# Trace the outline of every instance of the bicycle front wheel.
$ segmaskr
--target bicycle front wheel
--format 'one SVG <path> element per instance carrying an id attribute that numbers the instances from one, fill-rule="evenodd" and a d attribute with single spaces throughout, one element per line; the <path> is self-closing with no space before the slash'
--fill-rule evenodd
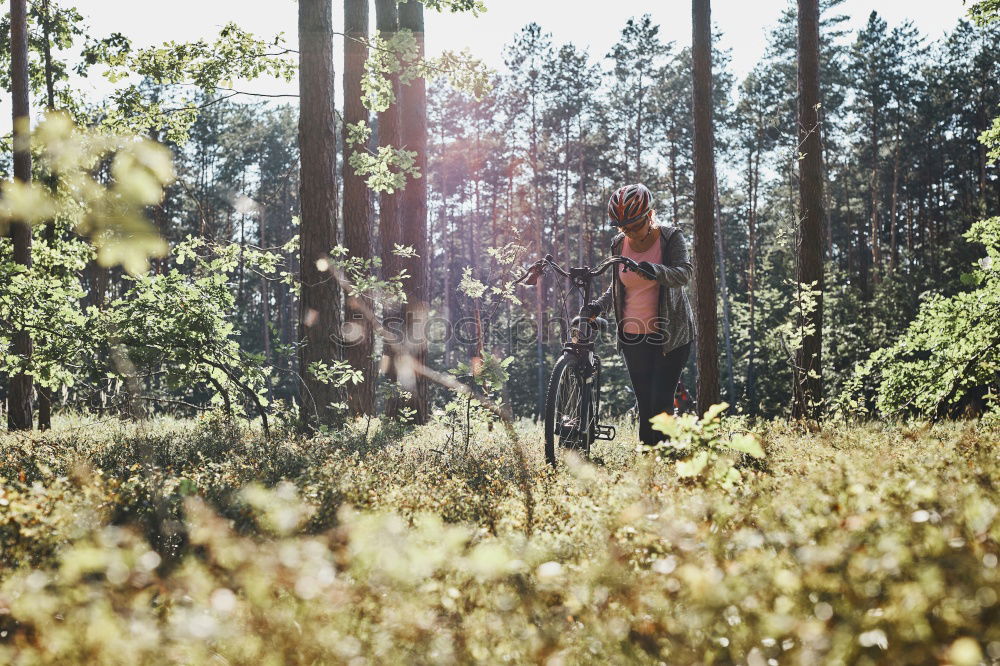
<path id="1" fill-rule="evenodd" d="M 589 452 L 596 428 L 596 403 L 593 394 L 596 389 L 596 377 L 584 378 L 577 365 L 578 359 L 570 354 L 564 354 L 555 365 L 549 381 L 545 405 L 545 453 L 547 462 L 555 467 L 557 459 L 557 447 L 576 449 L 586 456 Z"/>

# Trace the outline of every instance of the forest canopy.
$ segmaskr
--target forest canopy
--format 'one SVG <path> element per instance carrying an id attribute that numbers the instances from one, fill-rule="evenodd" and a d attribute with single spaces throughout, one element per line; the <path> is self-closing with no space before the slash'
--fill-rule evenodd
<path id="1" fill-rule="evenodd" d="M 641 180 L 656 192 L 658 217 L 691 235 L 693 202 L 691 49 L 664 42 L 650 16 L 628 19 L 615 46 L 606 54 L 590 53 L 573 44 L 555 44 L 542 25 L 529 24 L 505 46 L 506 68 L 477 83 L 466 62 L 453 67 L 465 84 L 438 78 L 427 90 L 427 162 L 422 168 L 377 135 L 384 101 L 338 158 L 363 171 L 377 190 L 419 179 L 427 185 L 427 275 L 432 313 L 452 332 L 491 309 L 476 335 L 449 335 L 429 347 L 430 366 L 447 369 L 487 354 L 510 360 L 508 402 L 515 415 L 537 415 L 543 390 L 535 369 L 550 366 L 560 348 L 558 318 L 573 308 L 554 282 L 505 304 L 462 288 L 466 276 L 491 285 L 512 268 L 490 258 L 491 248 L 520 248 L 519 262 L 556 247 L 561 261 L 596 265 L 609 239 L 602 220 L 605 198 L 617 183 Z M 826 168 L 824 360 L 828 401 L 841 394 L 856 365 L 896 343 L 927 298 L 947 298 L 970 287 L 963 277 L 983 255 L 982 245 L 965 234 L 975 221 L 996 215 L 1000 192 L 996 166 L 998 26 L 990 3 L 975 3 L 969 17 L 933 43 L 907 23 L 891 26 L 874 11 L 862 29 L 848 32 L 838 1 L 821 4 L 822 136 Z M 230 95 L 221 84 L 234 78 L 294 74 L 291 50 L 227 25 L 216 40 L 137 50 L 124 35 L 83 39 L 84 17 L 52 5 L 47 19 L 36 10 L 30 16 L 65 53 L 79 49 L 81 60 L 47 63 L 37 30 L 30 47 L 33 89 L 80 122 L 104 128 L 145 132 L 172 150 L 176 180 L 162 177 L 163 199 L 149 211 L 153 226 L 172 247 L 199 238 L 202 255 L 237 245 L 239 258 L 229 284 L 234 310 L 223 312 L 232 323 L 231 338 L 267 377 L 269 400 L 295 401 L 296 289 L 299 184 L 295 105 Z M 729 336 L 721 342 L 725 399 L 743 412 L 768 416 L 787 414 L 799 341 L 796 267 L 798 154 L 795 134 L 795 12 L 789 9 L 773 29 L 766 54 L 742 82 L 730 74 L 728 53 L 715 50 L 713 71 L 719 223 Z M 60 272 L 61 290 L 40 290 L 32 303 L 7 301 L 7 321 L 17 321 L 16 307 L 40 308 L 75 320 L 134 289 L 124 275 L 95 265 Z M 81 366 L 71 370 L 40 354 L 38 376 L 74 377 L 72 383 L 51 386 L 67 406 L 89 404 L 109 386 Z M 95 107 L 69 87 L 68 69 L 141 77 Z M 51 251 L 36 279 L 81 260 L 74 239 L 37 228 L 36 244 Z M 626 410 L 630 388 L 621 362 L 607 354 L 608 410 Z M 182 392 L 145 385 L 152 393 L 195 405 L 220 392 L 205 379 Z M 371 48 L 373 86 L 397 66 L 395 52 Z M 153 261 L 152 284 L 175 270 L 195 281 L 191 268 L 166 257 Z M 419 62 L 414 41 L 394 38 L 403 71 Z M 393 264 L 392 250 L 372 227 L 372 258 Z M 275 256 L 271 273 L 253 269 L 248 258 L 254 252 Z M 15 190 L 4 196 L 7 220 L 17 217 Z M 82 231 L 68 209 L 53 224 Z M 541 345 L 519 331 L 526 326 L 544 331 Z M 450 391 L 435 388 L 433 402 L 442 406 Z M 345 239 L 345 218 L 338 215 L 336 239 Z M 982 394 L 990 376 L 985 370 L 974 384 Z M 43 175 L 34 185 L 33 202 L 47 185 Z M 694 364 L 685 373 L 686 384 L 694 386 Z"/>

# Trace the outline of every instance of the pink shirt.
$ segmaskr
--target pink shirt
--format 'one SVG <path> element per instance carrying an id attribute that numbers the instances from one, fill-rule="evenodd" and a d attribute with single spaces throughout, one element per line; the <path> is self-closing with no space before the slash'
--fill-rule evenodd
<path id="1" fill-rule="evenodd" d="M 624 271 L 620 264 L 617 268 L 624 287 L 625 298 L 622 330 L 630 334 L 655 332 L 653 325 L 657 315 L 659 291 L 659 284 L 655 281 L 647 279 L 632 271 Z M 631 248 L 630 241 L 625 238 L 622 247 L 622 255 L 638 262 L 647 261 L 651 263 L 661 263 L 661 244 L 658 237 L 646 251 L 638 252 Z"/>

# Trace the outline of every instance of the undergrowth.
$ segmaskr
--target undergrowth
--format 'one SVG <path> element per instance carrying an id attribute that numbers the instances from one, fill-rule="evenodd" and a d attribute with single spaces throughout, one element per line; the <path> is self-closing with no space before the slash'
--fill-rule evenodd
<path id="1" fill-rule="evenodd" d="M 589 462 L 570 456 L 556 472 L 545 466 L 536 425 L 518 423 L 519 449 L 500 428 L 477 430 L 467 451 L 437 425 L 402 433 L 357 425 L 330 437 L 303 438 L 286 431 L 271 438 L 218 420 L 133 423 L 65 420 L 48 434 L 0 435 L 0 663 L 468 663 L 961 663 L 1000 662 L 1000 602 L 997 429 L 975 422 L 909 426 L 831 424 L 814 433 L 777 423 L 754 427 L 766 459 L 738 461 L 739 482 L 720 484 L 679 475 L 676 461 L 634 451 L 635 432 L 624 426 L 616 442 L 599 442 Z"/>

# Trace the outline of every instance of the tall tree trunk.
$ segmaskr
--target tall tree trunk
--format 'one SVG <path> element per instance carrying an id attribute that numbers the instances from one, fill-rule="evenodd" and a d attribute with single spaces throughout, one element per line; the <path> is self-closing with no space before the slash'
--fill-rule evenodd
<path id="1" fill-rule="evenodd" d="M 572 246 L 571 242 L 572 238 L 570 223 L 570 200 L 569 196 L 570 186 L 570 166 L 571 162 L 570 153 L 571 121 L 567 119 L 564 125 L 564 161 L 562 166 L 563 204 L 562 222 L 561 223 L 563 230 L 563 245 L 567 254 L 567 260 L 571 261 L 572 254 L 571 250 Z"/>
<path id="2" fill-rule="evenodd" d="M 800 161 L 799 195 L 800 225 L 797 270 L 798 284 L 812 284 L 817 292 L 815 310 L 801 317 L 799 324 L 805 334 L 796 355 L 796 370 L 794 382 L 793 413 L 794 418 L 818 418 L 822 413 L 823 391 L 821 362 L 824 276 L 823 271 L 823 168 L 820 114 L 819 59 L 819 0 L 798 0 L 798 102 L 800 151 L 805 154 Z"/>
<path id="3" fill-rule="evenodd" d="M 51 51 L 51 6 L 49 0 L 43 0 L 42 7 L 41 24 L 43 36 L 42 44 L 47 110 L 52 112 L 55 108 L 54 73 Z M 36 385 L 39 430 L 47 430 L 51 428 L 52 405 L 53 397 L 49 388 L 41 385 Z M 55 220 L 49 220 L 45 226 L 44 239 L 50 246 L 54 244 L 56 239 L 56 225 Z M 51 190 L 55 190 L 55 179 L 49 176 L 45 182 Z"/>
<path id="4" fill-rule="evenodd" d="M 371 237 L 373 213 L 367 185 L 349 164 L 350 155 L 359 150 L 364 151 L 364 146 L 352 147 L 347 144 L 348 126 L 362 121 L 367 123 L 369 115 L 363 104 L 361 83 L 368 54 L 367 44 L 369 17 L 369 0 L 344 0 L 344 117 L 343 202 L 344 242 L 350 256 L 367 260 L 373 258 Z M 353 368 L 363 373 L 363 382 L 351 387 L 347 394 L 348 407 L 352 416 L 374 414 L 375 379 L 373 358 L 374 342 L 373 324 L 367 313 L 373 304 L 357 302 L 357 297 L 348 297 L 345 292 L 345 358 Z"/>
<path id="5" fill-rule="evenodd" d="M 46 91 L 47 111 L 55 110 L 54 73 L 51 54 L 51 43 L 50 38 L 52 25 L 50 0 L 43 0 L 42 9 L 43 53 L 44 71 Z"/>
<path id="6" fill-rule="evenodd" d="M 261 315 L 262 325 L 261 329 L 264 361 L 265 366 L 272 366 L 271 355 L 271 305 L 270 280 L 265 276 L 260 276 L 261 300 Z M 259 224 L 258 237 L 261 248 L 268 248 L 268 238 L 267 219 L 270 207 L 264 203 L 260 208 L 258 219 Z M 268 373 L 265 377 L 268 403 L 273 402 L 273 390 L 271 377 Z"/>
<path id="7" fill-rule="evenodd" d="M 913 203 L 911 199 L 906 206 L 907 215 L 906 238 L 907 261 L 906 261 L 908 269 L 912 267 L 912 263 L 914 259 L 913 252 L 914 217 L 913 210 Z"/>
<path id="8" fill-rule="evenodd" d="M 379 247 L 384 278 L 389 279 L 399 274 L 403 269 L 403 260 L 393 252 L 395 246 L 404 244 L 403 232 L 401 226 L 401 193 L 395 192 L 381 192 L 379 204 Z M 403 355 L 403 322 L 404 312 L 401 304 L 387 304 L 384 313 L 384 322 L 392 338 L 384 344 L 384 364 L 387 380 L 394 382 L 399 379 L 395 361 Z M 385 111 L 378 113 L 378 143 L 380 147 L 390 146 L 401 147 L 400 124 L 400 101 L 401 87 L 397 75 L 390 75 L 390 82 L 394 100 Z M 376 27 L 383 39 L 390 40 L 398 30 L 398 8 L 396 0 L 375 0 L 376 16 Z M 397 396 L 391 395 L 385 407 L 386 414 L 390 417 L 396 417 L 403 404 Z"/>
<path id="9" fill-rule="evenodd" d="M 28 183 L 31 179 L 31 174 L 27 24 L 25 0 L 11 0 L 10 20 L 12 104 L 13 132 L 13 179 Z M 23 328 L 14 333 L 12 343 L 12 353 L 21 359 L 22 370 L 17 372 L 11 377 L 8 398 L 8 427 L 12 430 L 30 430 L 33 425 L 32 403 L 33 383 L 32 375 L 26 372 L 33 353 L 32 342 L 29 332 Z M 32 238 L 30 226 L 22 222 L 12 222 L 10 226 L 14 262 L 28 269 L 32 266 Z"/>
<path id="10" fill-rule="evenodd" d="M 693 20 L 693 49 L 694 169 L 694 262 L 695 304 L 697 324 L 697 399 L 700 411 L 720 401 L 717 337 L 717 323 L 714 260 L 714 147 L 710 0 L 692 0 Z"/>
<path id="11" fill-rule="evenodd" d="M 545 241 L 544 217 L 542 213 L 538 158 L 538 128 L 537 91 L 532 83 L 530 107 L 529 154 L 532 173 L 531 181 L 532 199 L 532 208 L 530 219 L 535 232 L 536 250 L 540 255 L 546 253 L 547 245 Z M 537 391 L 535 420 L 541 419 L 544 413 L 545 389 L 545 365 L 543 337 L 546 332 L 543 321 L 545 305 L 546 286 L 544 276 L 540 276 L 536 284 L 536 393 Z"/>
<path id="12" fill-rule="evenodd" d="M 545 396 L 544 354 L 543 337 L 545 331 L 543 301 L 545 276 L 541 275 L 536 282 L 536 342 L 536 394 L 535 417 L 536 422 L 543 417 Z"/>
<path id="13" fill-rule="evenodd" d="M 444 289 L 444 312 L 448 325 L 448 331 L 454 330 L 455 314 L 453 303 L 452 277 L 451 273 L 453 244 L 448 241 L 451 237 L 448 211 L 448 197 L 449 183 L 447 166 L 445 162 L 446 149 L 445 130 L 444 123 L 439 123 L 440 154 L 439 165 L 440 194 L 439 227 L 439 235 L 443 240 L 442 274 Z M 444 368 L 451 368 L 455 339 L 455 335 L 447 335 L 444 344 Z M 508 199 L 508 217 L 510 202 Z"/>
<path id="14" fill-rule="evenodd" d="M 863 212 L 859 211 L 857 223 L 855 223 L 854 211 L 851 203 L 850 188 L 847 184 L 847 226 L 851 231 L 850 235 L 853 245 L 850 256 L 856 263 L 856 271 L 858 279 L 858 285 L 864 302 L 870 301 L 872 294 L 870 274 L 870 254 L 867 242 L 866 222 L 863 218 Z"/>
<path id="15" fill-rule="evenodd" d="M 577 238 L 577 265 L 584 266 L 584 242 L 588 225 L 586 210 L 585 185 L 587 178 L 584 161 L 582 118 L 582 114 L 577 117 L 577 142 L 578 174 L 576 201 L 579 214 L 579 228 Z"/>
<path id="16" fill-rule="evenodd" d="M 728 291 L 725 255 L 721 223 L 721 208 L 718 190 L 717 174 L 714 185 L 715 241 L 716 253 L 719 269 L 719 284 L 722 298 L 723 310 L 723 334 L 726 353 L 728 402 L 735 405 L 736 400 L 733 349 L 730 323 L 731 319 L 731 309 Z"/>
<path id="17" fill-rule="evenodd" d="M 675 227 L 680 225 L 679 214 L 678 185 L 677 176 L 677 147 L 675 142 L 671 136 L 670 143 L 670 182 L 672 217 L 672 223 Z"/>
<path id="18" fill-rule="evenodd" d="M 444 304 L 445 316 L 448 322 L 448 331 L 454 331 L 456 316 L 454 301 L 455 291 L 453 287 L 451 268 L 453 261 L 452 253 L 453 245 L 450 241 L 450 226 L 447 211 L 447 198 L 442 195 L 441 216 L 441 236 L 444 240 L 443 244 L 443 262 Z M 444 345 L 444 359 L 446 368 L 452 368 L 455 339 L 455 335 L 447 335 Z M 447 182 L 443 180 L 444 184 L 441 192 L 447 192 Z"/>
<path id="19" fill-rule="evenodd" d="M 881 241 L 881 223 L 879 217 L 880 196 L 879 191 L 879 141 L 877 115 L 873 102 L 873 109 L 871 115 L 871 122 L 870 135 L 872 154 L 872 162 L 869 177 L 869 193 L 871 202 L 870 221 L 870 242 L 872 273 L 872 281 L 877 284 L 881 280 L 882 266 Z"/>
<path id="20" fill-rule="evenodd" d="M 299 130 L 300 164 L 300 292 L 298 337 L 301 345 L 298 352 L 299 370 L 302 380 L 302 420 L 308 426 L 334 423 L 336 411 L 332 404 L 338 402 L 338 392 L 332 385 L 317 380 L 309 369 L 314 362 L 330 363 L 338 358 L 336 339 L 340 334 L 339 297 L 337 285 L 328 272 L 328 253 L 336 243 L 337 200 L 334 188 L 336 161 L 332 11 L 331 0 L 300 0 L 298 17 L 300 105 Z"/>
<path id="21" fill-rule="evenodd" d="M 759 131 L 757 144 L 753 153 L 748 158 L 749 187 L 748 198 L 749 203 L 748 224 L 748 274 L 747 278 L 749 314 L 748 337 L 748 353 L 746 387 L 748 412 L 752 417 L 757 411 L 755 362 L 756 348 L 756 274 L 757 252 L 757 192 L 759 177 L 759 169 L 760 155 L 762 151 L 761 140 L 762 132 Z"/>
<path id="22" fill-rule="evenodd" d="M 635 149 L 636 153 L 635 172 L 636 170 L 635 182 L 643 182 L 641 158 L 642 152 L 642 136 L 643 104 L 642 79 L 641 75 L 638 83 L 640 92 L 637 101 L 636 132 Z"/>
<path id="23" fill-rule="evenodd" d="M 893 176 L 890 205 L 890 260 L 889 271 L 894 272 L 898 264 L 898 191 L 900 164 L 900 140 L 897 135 L 894 153 Z"/>
<path id="24" fill-rule="evenodd" d="M 402 385 L 413 394 L 408 406 L 415 410 L 417 423 L 425 423 L 430 416 L 428 382 L 420 369 L 427 361 L 427 327 L 430 305 L 427 269 L 428 246 L 427 233 L 427 163 L 428 129 L 426 79 L 416 76 L 401 90 L 401 107 L 406 111 L 401 116 L 401 142 L 409 150 L 416 152 L 416 165 L 421 177 L 411 179 L 402 193 L 400 219 L 404 244 L 414 248 L 416 257 L 405 259 L 404 265 L 410 276 L 403 285 L 407 300 L 405 307 L 405 329 L 407 353 L 410 360 L 407 376 L 399 375 Z M 424 6 L 422 2 L 412 1 L 399 5 L 399 29 L 411 31 L 417 46 L 416 57 L 421 60 L 425 55 Z M 479 213 L 478 179 L 477 175 L 476 209 Z"/>

